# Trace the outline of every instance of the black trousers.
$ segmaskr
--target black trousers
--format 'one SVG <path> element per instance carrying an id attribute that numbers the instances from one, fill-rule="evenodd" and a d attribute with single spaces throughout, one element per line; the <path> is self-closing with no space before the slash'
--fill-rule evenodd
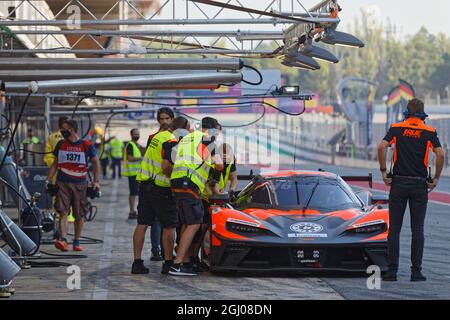
<path id="1" fill-rule="evenodd" d="M 388 257 L 389 269 L 394 272 L 398 271 L 400 245 L 400 233 L 407 204 L 409 204 L 412 236 L 411 247 L 411 266 L 412 270 L 421 270 L 422 261 L 424 246 L 424 224 L 428 200 L 428 192 L 426 182 L 412 179 L 400 178 L 394 178 L 391 187 L 389 197 L 389 208 L 390 226 L 388 238 Z"/>

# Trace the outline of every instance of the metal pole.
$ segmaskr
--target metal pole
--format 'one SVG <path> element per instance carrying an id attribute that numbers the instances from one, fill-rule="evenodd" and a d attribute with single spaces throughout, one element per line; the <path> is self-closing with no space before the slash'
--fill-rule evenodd
<path id="1" fill-rule="evenodd" d="M 127 58 L 108 59 L 100 58 L 80 58 L 76 59 L 62 58 L 1 58 L 0 70 L 55 70 L 59 69 L 98 70 L 238 70 L 242 68 L 242 64 L 241 60 L 236 58 L 211 59 L 155 59 L 141 58 L 143 59 Z"/>
<path id="2" fill-rule="evenodd" d="M 44 126 L 45 128 L 45 137 L 48 137 L 50 133 L 51 121 L 51 116 L 50 112 L 51 104 L 51 98 L 47 96 L 45 102 L 45 113 L 44 111 L 45 121 L 48 123 Z"/>
<path id="3" fill-rule="evenodd" d="M 291 24 L 294 22 L 290 19 L 270 18 L 260 18 L 258 19 L 122 19 L 116 20 L 112 19 L 108 20 L 80 20 L 80 27 L 91 26 L 98 26 L 135 25 L 140 26 L 147 25 L 231 25 L 248 24 L 252 25 L 257 24 L 268 24 L 272 25 L 283 24 Z M 0 20 L 0 26 L 4 25 L 9 26 L 60 26 L 67 27 L 67 20 Z"/>
<path id="4" fill-rule="evenodd" d="M 82 79 L 54 80 L 42 81 L 36 82 L 37 88 L 36 92 L 48 93 L 55 92 L 67 92 L 81 90 L 116 90 L 139 89 L 145 89 L 185 85 L 209 85 L 225 83 L 237 83 L 241 81 L 242 77 L 241 73 L 222 72 L 213 74 L 209 73 L 189 74 L 159 75 L 149 75 L 137 76 Z M 5 91 L 14 92 L 26 92 L 29 90 L 30 82 L 4 82 Z"/>
<path id="5" fill-rule="evenodd" d="M 66 29 L 62 30 L 14 30 L 14 34 L 19 35 L 19 34 L 26 35 L 81 35 L 104 36 L 148 36 L 159 37 L 163 36 L 174 37 L 188 37 L 192 36 L 197 37 L 226 37 L 249 36 L 268 37 L 282 40 L 284 38 L 283 32 L 265 31 L 248 31 L 242 32 L 238 30 L 234 31 L 227 30 L 221 31 L 195 30 L 177 31 L 179 30 L 97 30 Z M 8 34 L 4 31 L 0 31 L 0 34 Z"/>
<path id="6" fill-rule="evenodd" d="M 180 74 L 180 70 L 152 70 L 148 71 L 144 70 L 28 70 L 30 71 L 22 70 L 0 70 L 0 78 L 4 81 L 34 81 L 45 80 L 68 79 L 89 78 L 112 77 L 134 76 L 139 75 L 157 75 Z M 201 73 L 205 73 L 205 71 L 195 70 L 197 71 L 190 71 L 190 74 Z M 215 71 L 207 71 L 212 74 L 217 72 Z"/>
<path id="7" fill-rule="evenodd" d="M 79 55 L 84 54 L 107 55 L 128 54 L 144 54 L 141 52 L 137 52 L 130 49 L 119 50 L 109 49 L 8 49 L 0 50 L 0 54 L 71 54 Z M 164 54 L 215 54 L 213 55 L 222 54 L 239 54 L 241 55 L 272 54 L 273 50 L 240 50 L 218 49 L 203 49 L 181 50 L 150 49 L 146 49 L 145 54 L 159 55 Z"/>

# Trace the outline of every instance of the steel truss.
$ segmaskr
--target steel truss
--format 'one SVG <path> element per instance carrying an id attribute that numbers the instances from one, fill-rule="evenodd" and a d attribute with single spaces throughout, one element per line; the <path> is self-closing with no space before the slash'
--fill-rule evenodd
<path id="1" fill-rule="evenodd" d="M 110 8 L 102 13 L 94 12 L 90 6 L 91 1 L 79 0 L 68 0 L 63 8 L 53 15 L 38 9 L 36 3 L 45 0 L 21 0 L 16 6 L 0 23 L 0 41 L 7 41 L 11 36 L 24 35 L 32 36 L 43 35 L 44 39 L 36 43 L 27 50 L 19 49 L 10 46 L 1 48 L 0 53 L 69 54 L 92 54 L 101 55 L 124 54 L 186 54 L 190 53 L 207 54 L 267 55 L 283 45 L 283 41 L 291 44 L 301 31 L 313 28 L 315 24 L 338 23 L 339 18 L 330 18 L 326 10 L 333 0 L 323 0 L 308 11 L 300 0 L 258 0 L 264 6 L 260 11 L 310 19 L 313 23 L 307 23 L 276 17 L 269 17 L 222 8 L 217 8 L 187 0 L 162 0 L 159 8 L 147 16 L 137 8 L 140 1 L 124 0 L 112 0 Z M 77 39 L 69 45 L 60 41 L 57 49 L 46 46 L 44 40 L 50 37 L 59 39 L 69 35 Z M 67 9 L 73 5 L 78 6 L 83 18 L 73 25 L 71 20 L 67 20 Z M 247 0 L 227 0 L 222 2 L 243 8 L 255 6 L 255 1 Z M 22 10 L 31 10 L 35 11 L 36 19 L 11 18 Z M 256 24 L 270 26 L 269 30 L 255 31 L 241 31 L 243 27 Z M 80 48 L 80 43 L 88 38 L 96 48 Z M 205 29 L 205 25 L 234 27 L 229 30 Z M 178 26 L 177 30 L 156 30 L 156 26 Z M 119 19 L 111 19 L 112 13 L 120 8 Z M 196 29 L 186 30 L 185 25 L 200 26 Z M 105 43 L 99 40 L 101 36 L 111 38 Z M 140 26 L 140 29 L 128 29 L 129 26 Z M 112 47 L 110 43 L 115 43 L 119 47 Z M 54 0 L 47 0 L 49 6 Z M 284 32 L 282 27 L 289 27 Z"/>

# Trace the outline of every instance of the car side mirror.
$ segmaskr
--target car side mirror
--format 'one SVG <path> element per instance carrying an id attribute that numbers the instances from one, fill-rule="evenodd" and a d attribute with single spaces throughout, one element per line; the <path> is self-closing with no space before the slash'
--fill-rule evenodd
<path id="1" fill-rule="evenodd" d="M 379 205 L 388 204 L 389 202 L 389 196 L 385 194 L 378 194 L 376 195 L 372 195 L 371 200 L 372 204 Z"/>
<path id="2" fill-rule="evenodd" d="M 370 191 L 360 191 L 355 193 L 359 199 L 363 202 L 365 206 L 368 206 L 372 204 L 372 195 Z"/>
<path id="3" fill-rule="evenodd" d="M 222 194 L 218 195 L 213 195 L 209 197 L 209 201 L 214 204 L 223 204 L 225 202 L 229 202 L 229 195 L 227 194 Z"/>

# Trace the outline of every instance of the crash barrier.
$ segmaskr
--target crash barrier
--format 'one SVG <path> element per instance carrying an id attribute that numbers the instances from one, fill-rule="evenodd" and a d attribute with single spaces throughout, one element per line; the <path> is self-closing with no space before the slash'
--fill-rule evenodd
<path id="1" fill-rule="evenodd" d="M 357 123 L 350 124 L 343 116 L 330 114 L 314 113 L 304 114 L 298 117 L 292 117 L 282 114 L 272 115 L 268 115 L 263 124 L 264 127 L 278 128 L 280 130 L 281 144 L 289 146 L 296 146 L 297 150 L 302 150 L 302 156 L 310 154 L 312 159 L 316 160 L 320 158 L 324 160 L 320 162 L 335 164 L 342 164 L 341 158 L 345 159 L 346 163 L 357 164 L 366 167 L 372 167 L 371 162 L 376 161 L 377 146 L 386 134 L 386 125 L 383 123 L 374 123 L 372 129 L 373 135 L 372 142 L 369 146 L 367 142 L 366 129 Z M 450 154 L 450 118 L 444 119 L 427 120 L 427 124 L 437 129 L 441 143 L 448 156 Z M 447 160 L 446 166 L 450 166 L 449 160 L 447 156 Z M 351 135 L 350 140 L 345 135 Z"/>

